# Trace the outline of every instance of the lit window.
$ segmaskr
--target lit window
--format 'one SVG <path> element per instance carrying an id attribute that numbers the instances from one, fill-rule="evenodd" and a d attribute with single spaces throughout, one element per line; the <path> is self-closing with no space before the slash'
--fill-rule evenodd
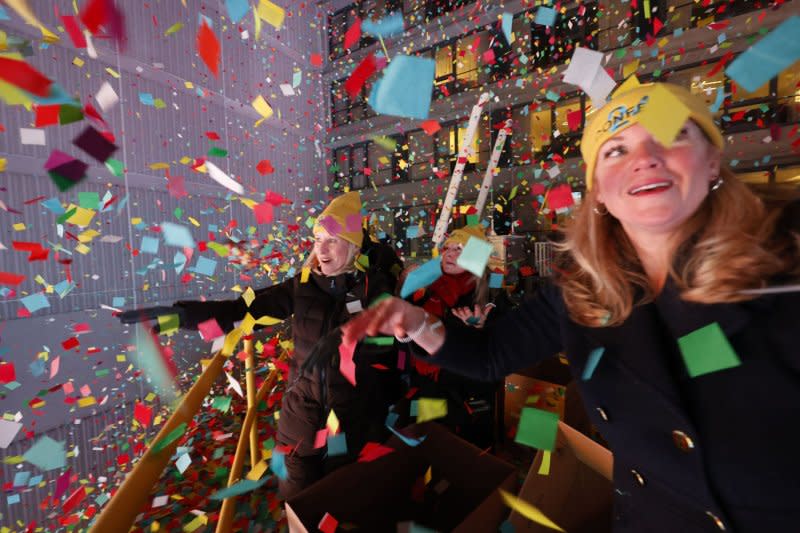
<path id="1" fill-rule="evenodd" d="M 551 109 L 547 109 L 530 113 L 530 135 L 533 151 L 538 152 L 542 151 L 545 147 L 550 145 L 552 132 L 553 131 Z"/>

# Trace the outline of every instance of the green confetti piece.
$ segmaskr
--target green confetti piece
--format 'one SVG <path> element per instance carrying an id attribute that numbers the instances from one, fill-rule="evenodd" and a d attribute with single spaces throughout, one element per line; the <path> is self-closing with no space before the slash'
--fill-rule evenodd
<path id="1" fill-rule="evenodd" d="M 76 106 L 68 105 L 61 105 L 59 109 L 59 123 L 62 125 L 73 123 L 83 120 L 84 116 L 81 108 Z"/>
<path id="2" fill-rule="evenodd" d="M 159 333 L 167 335 L 174 333 L 179 329 L 180 323 L 179 314 L 170 314 L 168 315 L 161 315 L 157 317 L 157 321 L 159 326 Z"/>
<path id="3" fill-rule="evenodd" d="M 261 480 L 256 481 L 245 479 L 239 481 L 233 485 L 222 489 L 210 496 L 210 500 L 222 500 L 250 492 L 264 485 L 269 478 L 269 476 L 264 476 Z"/>
<path id="4" fill-rule="evenodd" d="M 552 451 L 555 446 L 558 423 L 558 415 L 550 412 L 528 407 L 524 407 L 521 412 L 520 420 L 515 440 L 517 442 L 538 449 Z"/>
<path id="5" fill-rule="evenodd" d="M 165 37 L 175 33 L 181 30 L 184 26 L 184 24 L 180 22 L 178 22 L 169 27 L 166 31 L 164 35 Z"/>
<path id="6" fill-rule="evenodd" d="M 109 158 L 105 163 L 106 168 L 116 177 L 121 177 L 123 174 L 124 167 L 122 162 L 118 160 L 113 158 Z"/>
<path id="7" fill-rule="evenodd" d="M 375 337 L 367 337 L 363 340 L 363 344 L 372 345 L 385 346 L 389 346 L 393 345 L 395 340 L 394 337 L 377 336 Z"/>
<path id="8" fill-rule="evenodd" d="M 225 157 L 228 155 L 228 151 L 224 149 L 214 146 L 208 150 L 207 155 L 210 157 Z"/>
<path id="9" fill-rule="evenodd" d="M 47 171 L 50 178 L 58 188 L 60 192 L 64 192 L 72 187 L 78 183 L 78 182 L 69 179 L 53 171 Z M 84 176 L 80 179 L 82 179 L 86 176 Z"/>
<path id="10" fill-rule="evenodd" d="M 110 369 L 106 369 L 108 368 L 99 370 L 95 371 L 96 377 L 103 377 L 109 375 L 110 371 Z"/>
<path id="11" fill-rule="evenodd" d="M 187 428 L 187 423 L 183 422 L 174 429 L 162 439 L 154 444 L 151 449 L 153 453 L 157 453 L 163 450 L 181 438 L 184 434 Z"/>
<path id="12" fill-rule="evenodd" d="M 77 208 L 73 208 L 62 214 L 59 218 L 58 216 L 57 223 L 59 224 L 63 224 L 67 220 L 70 218 L 77 212 Z"/>
<path id="13" fill-rule="evenodd" d="M 718 323 L 715 322 L 704 327 L 694 331 L 678 339 L 678 343 L 688 372 L 692 378 L 738 366 L 742 363 L 722 331 Z"/>
<path id="14" fill-rule="evenodd" d="M 97 209 L 99 202 L 100 202 L 99 193 L 95 192 L 78 192 L 78 202 L 80 207 L 90 209 Z"/>
<path id="15" fill-rule="evenodd" d="M 218 396 L 213 398 L 212 407 L 222 412 L 227 412 L 230 407 L 232 400 L 231 396 Z"/>

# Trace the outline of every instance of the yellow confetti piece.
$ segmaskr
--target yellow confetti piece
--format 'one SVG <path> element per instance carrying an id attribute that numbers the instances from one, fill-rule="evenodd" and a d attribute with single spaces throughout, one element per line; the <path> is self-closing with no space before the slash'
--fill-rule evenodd
<path id="1" fill-rule="evenodd" d="M 252 288 L 248 287 L 244 292 L 242 295 L 242 297 L 248 307 L 250 306 L 252 302 L 255 298 L 255 294 Z"/>
<path id="2" fill-rule="evenodd" d="M 230 331 L 226 336 L 224 342 L 223 347 L 221 351 L 223 355 L 228 356 L 232 355 L 234 351 L 236 346 L 243 335 L 242 329 L 237 328 Z"/>
<path id="3" fill-rule="evenodd" d="M 190 522 L 183 526 L 183 532 L 189 533 L 194 532 L 202 526 L 207 524 L 208 518 L 204 515 L 199 515 L 194 519 Z"/>
<path id="4" fill-rule="evenodd" d="M 118 354 L 116 357 L 116 361 L 119 362 L 125 362 L 126 360 L 126 356 L 123 354 Z"/>
<path id="5" fill-rule="evenodd" d="M 189 215 L 188 219 L 190 223 L 197 227 L 200 227 L 200 223 L 194 218 L 190 216 Z"/>
<path id="6" fill-rule="evenodd" d="M 254 319 L 250 313 L 247 313 L 240 323 L 239 327 L 246 336 L 251 334 L 256 323 L 255 319 Z"/>
<path id="7" fill-rule="evenodd" d="M 86 407 L 97 404 L 96 403 L 96 399 L 92 396 L 88 396 L 78 399 L 77 402 L 78 406 L 82 408 Z"/>
<path id="8" fill-rule="evenodd" d="M 17 464 L 21 464 L 24 460 L 23 456 L 18 455 L 16 456 L 11 456 L 3 458 L 2 462 L 5 464 L 15 465 Z"/>
<path id="9" fill-rule="evenodd" d="M 429 466 L 425 473 L 424 478 L 424 484 L 427 485 L 429 484 L 432 478 L 432 468 L 433 467 Z"/>
<path id="10" fill-rule="evenodd" d="M 333 409 L 331 409 L 327 421 L 326 425 L 331 435 L 335 435 L 339 432 L 340 423 L 338 418 Z"/>
<path id="11" fill-rule="evenodd" d="M 266 315 L 264 315 L 257 319 L 255 323 L 259 325 L 268 326 L 274 325 L 283 322 L 283 320 Z"/>
<path id="12" fill-rule="evenodd" d="M 420 423 L 431 420 L 444 417 L 447 415 L 447 400 L 438 398 L 420 398 L 417 404 L 418 408 L 417 413 L 417 422 Z"/>
<path id="13" fill-rule="evenodd" d="M 156 398 L 156 394 L 152 392 L 149 392 L 145 397 L 145 401 L 150 402 L 151 402 Z"/>
<path id="14" fill-rule="evenodd" d="M 7 159 L 3 158 L 0 158 L 0 172 L 2 172 L 6 170 L 7 164 Z"/>
<path id="15" fill-rule="evenodd" d="M 157 532 L 160 530 L 160 526 L 159 522 L 154 520 L 151 524 L 150 529 L 151 532 Z"/>
<path id="16" fill-rule="evenodd" d="M 247 198 L 240 198 L 241 203 L 248 207 L 248 208 L 253 209 L 259 203 L 254 200 Z"/>
<path id="17" fill-rule="evenodd" d="M 308 281 L 310 274 L 310 268 L 308 267 L 303 267 L 301 271 L 301 283 L 305 283 Z"/>
<path id="18" fill-rule="evenodd" d="M 510 494 L 502 489 L 498 489 L 504 501 L 510 508 L 524 516 L 526 518 L 546 527 L 559 531 L 564 532 L 564 530 L 553 522 L 538 509 L 529 503 Z"/>
<path id="19" fill-rule="evenodd" d="M 143 220 L 139 217 L 132 217 L 131 220 L 131 225 L 137 225 L 141 223 L 142 221 Z"/>
<path id="20" fill-rule="evenodd" d="M 260 0 L 257 10 L 257 13 L 260 18 L 277 29 L 280 29 L 284 21 L 285 13 L 283 9 L 269 0 Z"/>
<path id="21" fill-rule="evenodd" d="M 262 26 L 262 22 L 260 17 L 258 14 L 258 10 L 256 6 L 253 6 L 254 27 L 255 35 L 255 39 L 257 42 L 260 38 L 260 35 Z"/>
<path id="22" fill-rule="evenodd" d="M 623 66 L 623 78 L 628 78 L 632 74 L 636 73 L 640 64 L 639 58 Z"/>
<path id="23" fill-rule="evenodd" d="M 181 30 L 184 26 L 184 24 L 180 22 L 177 22 L 168 28 L 164 34 L 165 37 L 175 33 Z"/>
<path id="24" fill-rule="evenodd" d="M 20 222 L 21 223 L 16 223 L 12 226 L 15 231 L 23 231 L 26 229 L 26 225 L 25 224 Z"/>
<path id="25" fill-rule="evenodd" d="M 82 243 L 81 243 L 76 246 L 74 250 L 83 255 L 87 255 L 91 250 L 88 246 Z"/>
<path id="26" fill-rule="evenodd" d="M 163 169 L 167 169 L 169 168 L 169 164 L 164 162 L 156 162 L 158 163 L 153 163 L 149 165 L 149 168 L 155 170 Z"/>
<path id="27" fill-rule="evenodd" d="M 27 108 L 30 108 L 32 101 L 25 92 L 10 84 L 0 80 L 0 99 L 10 106 L 23 105 Z"/>
<path id="28" fill-rule="evenodd" d="M 24 0 L 6 0 L 6 3 L 22 18 L 30 25 L 38 28 L 41 32 L 44 40 L 49 43 L 54 43 L 60 40 L 58 36 L 56 35 L 42 24 Z"/>
<path id="29" fill-rule="evenodd" d="M 266 470 L 268 465 L 266 460 L 262 460 L 255 465 L 255 466 L 246 476 L 247 479 L 253 481 L 258 481 L 263 475 Z"/>
<path id="30" fill-rule="evenodd" d="M 78 237 L 79 242 L 84 243 L 88 243 L 92 241 L 96 237 L 100 235 L 98 231 L 90 229 L 79 234 Z"/>
<path id="31" fill-rule="evenodd" d="M 120 74 L 113 69 L 109 67 L 108 66 L 105 70 L 108 74 L 117 79 L 121 78 L 120 77 Z"/>
<path id="32" fill-rule="evenodd" d="M 80 68 L 81 67 L 85 64 L 84 60 L 78 57 L 75 57 L 73 60 L 72 64 Z"/>
<path id="33" fill-rule="evenodd" d="M 538 472 L 539 475 L 549 475 L 550 471 L 551 457 L 551 451 L 547 450 L 542 450 L 543 452 L 542 462 L 541 463 Z"/>
<path id="34" fill-rule="evenodd" d="M 270 118 L 274 113 L 272 108 L 265 100 L 262 95 L 258 95 L 253 101 L 252 104 L 253 108 L 264 118 Z"/>

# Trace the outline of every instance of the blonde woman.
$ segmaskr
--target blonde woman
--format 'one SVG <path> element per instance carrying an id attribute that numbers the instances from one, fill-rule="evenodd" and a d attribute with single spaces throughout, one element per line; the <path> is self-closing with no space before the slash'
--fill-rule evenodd
<path id="1" fill-rule="evenodd" d="M 393 251 L 365 239 L 361 224 L 361 200 L 358 191 L 336 197 L 319 216 L 313 229 L 314 239 L 313 249 L 304 265 L 310 270 L 307 280 L 302 274 L 275 285 L 258 290 L 249 307 L 242 298 L 226 301 L 178 301 L 170 312 L 179 314 L 182 328 L 197 329 L 198 324 L 214 318 L 226 332 L 248 312 L 257 319 L 263 316 L 291 320 L 295 352 L 289 363 L 289 375 L 277 427 L 276 441 L 284 452 L 287 476 L 279 481 L 280 494 L 287 499 L 320 478 L 329 470 L 354 460 L 367 441 L 382 441 L 388 434 L 384 422 L 388 409 L 401 395 L 401 384 L 394 347 L 359 345 L 354 354 L 356 385 L 352 385 L 340 372 L 334 354 L 324 354 L 323 362 L 315 364 L 307 360 L 318 342 L 381 295 L 393 293 L 400 263 Z M 346 454 L 328 454 L 325 444 L 317 446 L 317 431 L 324 428 L 331 409 L 336 413 L 346 438 Z M 128 311 L 121 317 L 124 322 L 140 319 L 141 311 Z M 367 267 L 356 268 L 356 259 L 361 250 L 369 259 Z M 386 370 L 377 370 L 373 364 Z"/>
<path id="2" fill-rule="evenodd" d="M 495 379 L 564 350 L 590 415 L 614 453 L 615 532 L 770 532 L 797 531 L 800 520 L 800 425 L 800 294 L 785 286 L 798 278 L 797 209 L 768 212 L 760 200 L 722 166 L 723 137 L 702 101 L 676 85 L 631 83 L 627 84 L 587 121 L 581 146 L 586 166 L 587 195 L 566 232 L 557 286 L 544 290 L 485 330 L 443 326 L 420 309 L 400 300 L 387 301 L 344 327 L 346 341 L 379 331 L 410 337 L 438 364 L 470 376 Z M 672 143 L 654 137 L 651 111 L 657 108 L 688 117 Z"/>

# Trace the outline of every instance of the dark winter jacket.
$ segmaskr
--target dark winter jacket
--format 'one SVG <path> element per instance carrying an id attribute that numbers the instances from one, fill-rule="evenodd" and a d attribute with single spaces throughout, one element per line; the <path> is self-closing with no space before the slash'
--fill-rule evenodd
<path id="1" fill-rule="evenodd" d="M 800 462 L 796 453 L 800 446 L 800 312 L 800 293 L 769 295 L 738 304 L 703 305 L 682 301 L 675 286 L 669 282 L 655 302 L 637 307 L 621 327 L 588 328 L 569 320 L 559 290 L 550 286 L 499 320 L 487 331 L 448 327 L 445 344 L 432 360 L 476 378 L 496 379 L 565 350 L 590 415 L 614 453 L 615 531 L 646 532 L 708 532 L 721 530 L 750 533 L 796 531 L 800 520 Z M 716 322 L 742 363 L 738 366 L 689 378 L 676 339 Z M 581 379 L 590 353 L 601 347 L 605 349 L 590 379 Z"/>

